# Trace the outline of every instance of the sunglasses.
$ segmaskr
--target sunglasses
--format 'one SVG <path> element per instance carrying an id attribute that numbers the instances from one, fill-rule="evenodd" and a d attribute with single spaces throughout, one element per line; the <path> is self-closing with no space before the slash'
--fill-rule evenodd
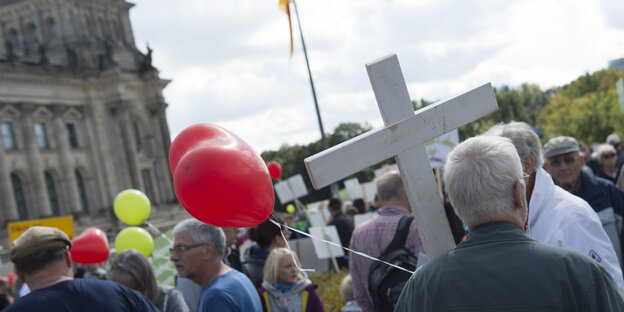
<path id="1" fill-rule="evenodd" d="M 604 159 L 609 159 L 616 156 L 615 155 L 614 153 L 608 153 L 610 154 L 605 154 L 601 157 Z"/>

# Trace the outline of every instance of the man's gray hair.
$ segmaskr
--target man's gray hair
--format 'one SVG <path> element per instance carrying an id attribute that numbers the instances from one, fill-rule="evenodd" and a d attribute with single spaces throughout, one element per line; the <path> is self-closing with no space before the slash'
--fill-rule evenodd
<path id="1" fill-rule="evenodd" d="M 382 202 L 388 200 L 395 199 L 399 200 L 405 198 L 406 194 L 405 192 L 400 174 L 396 171 L 393 170 L 388 172 L 381 176 L 377 182 L 377 193 L 379 196 L 379 198 Z"/>
<path id="2" fill-rule="evenodd" d="M 173 232 L 174 235 L 179 232 L 188 231 L 195 243 L 213 243 L 215 248 L 214 255 L 218 258 L 222 258 L 225 250 L 225 235 L 222 229 L 202 222 L 193 218 L 189 218 L 179 223 L 174 227 Z"/>
<path id="3" fill-rule="evenodd" d="M 517 122 L 513 121 L 507 124 L 499 124 L 492 127 L 482 135 L 489 136 L 499 136 L 509 138 L 512 142 L 516 149 L 521 160 L 528 155 L 532 155 L 535 162 L 535 171 L 542 167 L 543 163 L 542 145 L 539 138 L 530 125 L 524 122 Z"/>
<path id="4" fill-rule="evenodd" d="M 456 213 L 467 226 L 472 226 L 497 220 L 501 217 L 506 216 L 514 209 L 513 196 L 514 185 L 517 180 L 523 181 L 523 172 L 519 156 L 510 139 L 496 136 L 478 136 L 467 140 L 459 145 L 448 155 L 444 170 L 444 178 L 447 192 Z"/>

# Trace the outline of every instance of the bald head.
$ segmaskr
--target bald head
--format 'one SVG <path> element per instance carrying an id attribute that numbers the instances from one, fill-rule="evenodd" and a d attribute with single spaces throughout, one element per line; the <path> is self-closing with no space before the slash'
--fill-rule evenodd
<path id="1" fill-rule="evenodd" d="M 409 210 L 410 210 L 408 198 L 403 186 L 403 183 L 400 174 L 396 171 L 390 171 L 385 174 L 378 179 L 377 184 L 377 193 L 382 206 L 400 206 Z"/>

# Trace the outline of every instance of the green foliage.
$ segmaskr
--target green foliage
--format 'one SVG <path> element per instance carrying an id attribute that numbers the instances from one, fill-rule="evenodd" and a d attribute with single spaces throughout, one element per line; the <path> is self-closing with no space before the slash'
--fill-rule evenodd
<path id="1" fill-rule="evenodd" d="M 624 134 L 624 126 L 622 122 L 624 114 L 619 111 L 618 96 L 614 85 L 620 77 L 624 77 L 624 72 L 612 69 L 598 71 L 592 74 L 587 73 L 569 84 L 564 86 L 541 111 L 539 117 L 539 123 L 546 135 L 544 140 L 559 135 L 566 135 L 574 137 L 578 140 L 589 143 L 598 142 L 604 142 L 607 136 L 612 133 Z"/>
<path id="2" fill-rule="evenodd" d="M 266 151 L 260 154 L 265 162 L 273 160 L 277 161 L 282 167 L 282 177 L 285 178 L 298 174 L 302 175 L 308 189 L 309 194 L 299 199 L 304 203 L 314 202 L 326 199 L 331 197 L 329 186 L 317 191 L 313 189 L 304 163 L 304 159 L 322 151 L 322 142 L 319 140 L 306 145 L 282 145 L 278 151 Z M 359 135 L 372 130 L 372 126 L 366 123 L 363 125 L 356 123 L 341 123 L 336 127 L 332 133 L 327 135 L 328 141 L 330 146 L 334 146 Z M 370 170 L 362 171 L 352 176 L 357 178 L 361 181 L 370 181 L 374 176 L 374 172 Z M 286 204 L 281 206 L 277 198 L 274 209 L 280 211 L 285 211 Z"/>
<path id="3" fill-rule="evenodd" d="M 511 88 L 507 86 L 503 86 L 499 88 L 493 88 L 499 109 L 499 110 L 459 128 L 460 139 L 463 140 L 470 137 L 481 134 L 497 123 L 513 121 L 524 121 L 532 125 L 536 125 L 538 119 L 539 111 L 547 104 L 549 99 L 553 96 L 555 89 L 543 91 L 537 85 L 525 83 L 516 88 Z M 418 109 L 434 103 L 423 99 L 412 102 L 415 109 Z"/>

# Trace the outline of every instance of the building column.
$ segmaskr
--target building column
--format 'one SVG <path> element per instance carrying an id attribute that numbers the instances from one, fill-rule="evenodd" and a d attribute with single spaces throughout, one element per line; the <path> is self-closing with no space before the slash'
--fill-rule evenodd
<path id="1" fill-rule="evenodd" d="M 150 117 L 155 125 L 152 129 L 158 135 L 154 135 L 157 146 L 158 147 L 154 149 L 156 156 L 155 172 L 159 181 L 160 191 L 164 200 L 171 202 L 176 199 L 175 192 L 173 186 L 173 179 L 169 165 L 169 151 L 171 144 L 171 140 L 165 113 L 166 103 L 161 101 L 153 104 L 150 108 Z"/>
<path id="2" fill-rule="evenodd" d="M 138 165 L 137 148 L 133 133 L 131 120 L 129 114 L 129 103 L 120 102 L 113 110 L 121 130 L 125 153 L 133 188 L 138 189 L 143 189 L 143 185 L 140 170 Z"/>
<path id="3" fill-rule="evenodd" d="M 34 129 L 34 127 L 31 114 L 35 107 L 34 105 L 24 104 L 25 111 L 22 117 L 22 131 L 24 135 L 24 140 L 26 155 L 28 166 L 27 172 L 31 182 L 32 188 L 26 192 L 31 199 L 32 206 L 34 209 L 33 217 L 48 217 L 52 215 L 52 211 L 51 209 L 46 186 L 42 164 L 42 160 Z"/>
<path id="4" fill-rule="evenodd" d="M 55 133 L 57 133 L 60 169 L 60 173 L 61 189 L 65 195 L 62 209 L 64 213 L 83 213 L 78 193 L 77 184 L 74 171 L 75 167 L 71 156 L 71 149 L 69 141 L 69 137 L 65 122 L 62 117 L 65 107 L 59 106 L 56 109 L 55 115 L 53 118 L 53 124 Z"/>
<path id="5" fill-rule="evenodd" d="M 10 175 L 8 168 L 8 162 L 6 156 L 4 144 L 0 141 L 0 196 L 3 200 L 0 201 L 0 209 L 5 212 L 0 214 L 0 225 L 4 225 L 7 221 L 14 221 L 19 219 L 11 182 Z"/>

